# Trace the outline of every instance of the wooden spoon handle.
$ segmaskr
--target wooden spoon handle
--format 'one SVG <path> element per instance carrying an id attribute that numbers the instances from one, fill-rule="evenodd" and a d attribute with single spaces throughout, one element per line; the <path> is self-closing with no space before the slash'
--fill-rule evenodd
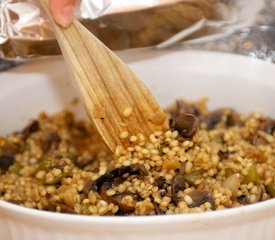
<path id="1" fill-rule="evenodd" d="M 61 48 L 66 64 L 74 79 L 88 113 L 108 147 L 113 151 L 117 145 L 127 145 L 129 141 L 128 137 L 140 133 L 146 136 L 156 131 L 168 128 L 166 117 L 164 113 L 151 93 L 139 79 L 133 73 L 126 64 L 121 61 L 118 57 L 76 20 L 74 19 L 70 27 L 65 29 L 56 25 L 51 15 L 49 4 L 49 0 L 40 0 L 41 3 L 45 10 L 47 15 L 52 23 L 55 34 Z"/>

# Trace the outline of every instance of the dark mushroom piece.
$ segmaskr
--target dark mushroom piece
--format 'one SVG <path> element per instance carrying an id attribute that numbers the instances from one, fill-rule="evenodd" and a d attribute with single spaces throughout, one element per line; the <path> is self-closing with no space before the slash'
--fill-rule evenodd
<path id="1" fill-rule="evenodd" d="M 220 150 L 218 153 L 218 157 L 219 156 L 221 161 L 228 159 L 230 155 L 230 152 L 229 151 L 225 151 L 225 152 Z"/>
<path id="2" fill-rule="evenodd" d="M 248 194 L 244 194 L 240 196 L 237 198 L 237 200 L 240 204 L 245 205 L 249 204 L 249 198 Z"/>
<path id="3" fill-rule="evenodd" d="M 258 190 L 256 194 L 256 199 L 251 202 L 249 198 L 250 195 L 249 192 L 247 192 L 237 198 L 237 200 L 240 204 L 245 205 L 258 202 L 262 201 L 263 195 L 266 189 L 263 186 L 257 185 Z"/>
<path id="4" fill-rule="evenodd" d="M 47 208 L 45 210 L 52 212 L 56 212 L 56 207 L 59 207 L 60 208 L 60 212 L 63 213 L 73 214 L 77 214 L 77 213 L 74 209 L 70 207 L 65 204 L 58 202 L 54 201 L 56 200 L 50 199 L 49 200 L 49 204 Z"/>
<path id="5" fill-rule="evenodd" d="M 179 174 L 173 177 L 175 178 L 172 179 L 171 190 L 171 197 L 174 204 L 177 205 L 180 200 L 180 199 L 177 195 L 178 191 L 186 189 L 188 187 L 187 184 L 184 179 L 182 175 Z"/>
<path id="6" fill-rule="evenodd" d="M 209 114 L 207 118 L 207 128 L 211 130 L 212 129 L 220 122 L 224 113 L 224 111 L 222 110 L 218 110 L 216 111 L 215 111 Z"/>
<path id="7" fill-rule="evenodd" d="M 139 196 L 136 194 L 130 193 L 124 192 L 126 193 L 119 193 L 112 196 L 108 196 L 106 193 L 106 191 L 112 187 L 112 183 L 109 183 L 107 182 L 103 184 L 100 190 L 100 195 L 102 198 L 104 200 L 109 203 L 112 203 L 118 206 L 121 213 L 128 214 L 132 213 L 135 209 L 135 203 L 139 200 Z M 127 196 L 131 196 L 133 200 L 133 202 L 127 204 L 123 203 L 122 202 L 124 197 L 126 197 Z"/>
<path id="8" fill-rule="evenodd" d="M 12 204 L 20 205 L 24 203 L 24 200 L 19 199 L 21 200 L 15 199 L 11 199 L 6 201 Z"/>
<path id="9" fill-rule="evenodd" d="M 33 121 L 21 131 L 22 138 L 24 141 L 28 139 L 27 138 L 29 137 L 29 135 L 39 130 L 39 124 L 37 120 L 35 120 Z"/>
<path id="10" fill-rule="evenodd" d="M 206 124 L 207 122 L 207 128 L 211 130 L 211 129 L 215 128 L 216 125 L 223 120 L 224 116 L 225 118 L 225 125 L 229 127 L 234 126 L 240 123 L 240 117 L 238 113 L 234 110 L 230 108 L 221 108 L 223 109 L 219 109 L 210 113 L 207 117 Z"/>
<path id="11" fill-rule="evenodd" d="M 96 182 L 90 179 L 89 180 L 85 182 L 83 189 L 83 193 L 87 195 L 88 195 L 90 191 L 96 192 L 97 190 Z"/>
<path id="12" fill-rule="evenodd" d="M 199 108 L 193 104 L 188 103 L 182 100 L 176 100 L 176 113 L 182 113 L 191 114 L 197 117 L 200 117 L 202 114 Z"/>
<path id="13" fill-rule="evenodd" d="M 15 160 L 13 156 L 3 155 L 1 156 L 0 157 L 0 173 L 3 172 L 4 172 L 8 171 L 9 167 L 13 165 L 15 162 Z"/>
<path id="14" fill-rule="evenodd" d="M 156 202 L 153 202 L 154 207 L 156 215 L 165 215 L 165 211 L 161 210 L 159 206 Z"/>
<path id="15" fill-rule="evenodd" d="M 165 213 L 166 212 L 162 210 L 156 202 L 155 202 L 153 197 L 151 195 L 150 197 L 152 204 L 153 202 L 154 208 L 156 215 L 164 215 Z"/>
<path id="16" fill-rule="evenodd" d="M 260 136 L 259 137 L 258 131 L 262 131 L 270 135 L 274 135 L 275 129 L 275 120 L 271 119 L 264 119 L 260 124 L 257 133 L 254 134 L 251 138 L 251 143 L 256 146 L 263 145 L 265 145 L 267 141 Z"/>
<path id="17" fill-rule="evenodd" d="M 161 197 L 165 197 L 167 194 L 167 188 L 169 185 L 170 184 L 166 183 L 166 179 L 163 177 L 158 177 L 155 181 L 155 185 L 157 186 L 160 191 L 160 195 Z"/>
<path id="18" fill-rule="evenodd" d="M 160 195 L 162 198 L 166 196 L 167 194 L 167 190 L 163 189 L 161 189 L 160 194 Z"/>
<path id="19" fill-rule="evenodd" d="M 181 113 L 176 113 L 170 120 L 170 122 L 169 122 L 171 130 L 177 130 L 182 138 L 186 139 L 190 139 L 191 138 L 195 135 L 199 128 L 199 122 L 197 117 L 191 114 Z"/>
<path id="20" fill-rule="evenodd" d="M 44 154 L 48 153 L 52 153 L 56 150 L 57 150 L 61 141 L 61 138 L 58 133 L 54 132 L 50 132 L 52 133 L 49 133 L 45 140 L 43 141 L 42 146 L 42 150 Z"/>
<path id="21" fill-rule="evenodd" d="M 158 177 L 155 181 L 155 185 L 160 189 L 161 189 L 165 188 L 166 182 L 165 178 L 163 177 Z"/>
<path id="22" fill-rule="evenodd" d="M 85 190 L 89 192 L 91 191 L 95 191 L 99 192 L 101 190 L 100 189 L 105 182 L 112 182 L 114 179 L 122 177 L 124 174 L 128 173 L 131 175 L 139 175 L 144 176 L 148 174 L 147 171 L 144 166 L 137 164 L 138 165 L 123 166 L 119 168 L 114 169 L 109 171 L 105 174 L 99 178 L 93 183 L 90 181 L 86 182 L 85 187 L 84 185 Z"/>
<path id="23" fill-rule="evenodd" d="M 251 135 L 250 141 L 252 145 L 256 146 L 265 145 L 266 143 L 266 142 L 263 138 L 258 135 L 258 133 L 254 134 L 252 137 Z"/>
<path id="24" fill-rule="evenodd" d="M 0 155 L 11 156 L 15 156 L 16 153 L 18 153 L 20 146 L 19 144 L 16 144 L 1 137 L 0 138 Z"/>
<path id="25" fill-rule="evenodd" d="M 198 207 L 203 204 L 207 202 L 209 202 L 211 205 L 211 210 L 215 210 L 216 208 L 215 203 L 213 199 L 212 194 L 210 192 L 203 190 L 194 190 L 188 195 L 192 198 L 193 202 L 189 207 L 194 208 L 194 207 Z"/>
<path id="26" fill-rule="evenodd" d="M 273 135 L 275 131 L 275 120 L 271 119 L 265 119 L 260 125 L 260 130 L 261 130 L 270 135 Z"/>
<path id="27" fill-rule="evenodd" d="M 91 191 L 98 192 L 105 201 L 115 204 L 119 206 L 119 214 L 127 214 L 131 213 L 135 210 L 134 205 L 126 205 L 122 203 L 123 198 L 127 196 L 131 196 L 133 198 L 134 202 L 138 202 L 139 196 L 136 194 L 130 193 L 116 194 L 112 196 L 107 196 L 106 191 L 111 188 L 112 188 L 117 181 L 116 180 L 123 177 L 124 174 L 137 175 L 144 176 L 148 174 L 148 173 L 144 166 L 137 164 L 138 165 L 125 166 L 108 171 L 107 173 L 99 178 L 95 181 L 88 180 L 85 184 L 83 190 L 84 193 L 87 194 Z"/>

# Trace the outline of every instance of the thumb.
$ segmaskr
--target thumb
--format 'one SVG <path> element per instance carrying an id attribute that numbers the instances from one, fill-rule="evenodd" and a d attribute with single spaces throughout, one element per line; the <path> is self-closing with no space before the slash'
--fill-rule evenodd
<path id="1" fill-rule="evenodd" d="M 76 2 L 76 0 L 50 0 L 50 6 L 53 17 L 57 24 L 63 27 L 68 27 L 71 23 L 73 19 L 74 11 L 74 6 Z"/>

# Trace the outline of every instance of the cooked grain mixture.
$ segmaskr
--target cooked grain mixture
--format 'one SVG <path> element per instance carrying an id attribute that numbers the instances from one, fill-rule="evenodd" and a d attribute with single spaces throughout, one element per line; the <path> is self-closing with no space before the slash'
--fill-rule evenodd
<path id="1" fill-rule="evenodd" d="M 168 110 L 171 130 L 152 134 L 147 139 L 141 135 L 124 137 L 131 143 L 127 150 L 120 146 L 116 148 L 114 155 L 110 153 L 89 123 L 75 120 L 73 115 L 67 112 L 62 112 L 48 117 L 44 112 L 20 132 L 13 133 L 6 137 L 0 138 L 0 199 L 27 207 L 50 211 L 84 214 L 105 215 L 142 215 L 191 213 L 236 207 L 269 199 L 275 197 L 275 121 L 258 113 L 242 116 L 232 109 L 227 108 L 209 112 L 204 100 L 194 103 L 188 103 L 181 100 Z M 128 110 L 125 115 L 130 115 Z"/>

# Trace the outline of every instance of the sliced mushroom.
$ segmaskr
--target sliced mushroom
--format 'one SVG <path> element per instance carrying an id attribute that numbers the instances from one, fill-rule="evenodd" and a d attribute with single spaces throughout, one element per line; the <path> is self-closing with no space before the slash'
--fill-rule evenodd
<path id="1" fill-rule="evenodd" d="M 29 136 L 31 134 L 39 130 L 39 124 L 37 120 L 32 121 L 28 126 L 27 126 L 23 129 L 21 133 L 22 135 L 22 139 L 25 141 Z"/>
<path id="2" fill-rule="evenodd" d="M 160 189 L 161 189 L 165 188 L 166 182 L 165 178 L 163 177 L 158 177 L 155 181 L 155 185 Z"/>
<path id="3" fill-rule="evenodd" d="M 166 196 L 167 194 L 167 190 L 163 189 L 161 190 L 160 191 L 160 195 L 162 198 Z"/>
<path id="4" fill-rule="evenodd" d="M 188 103 L 182 100 L 177 100 L 176 103 L 176 112 L 178 113 L 182 113 L 191 114 L 197 117 L 200 117 L 202 114 L 199 108 L 193 104 Z"/>
<path id="5" fill-rule="evenodd" d="M 187 188 L 187 185 L 185 181 L 184 180 L 183 176 L 179 174 L 178 174 L 172 179 L 171 190 L 172 200 L 175 205 L 177 205 L 180 200 L 180 199 L 177 195 L 178 191 L 183 190 Z"/>
<path id="6" fill-rule="evenodd" d="M 172 187 L 172 192 L 176 193 L 180 190 L 184 190 L 186 188 L 186 184 L 185 183 L 182 175 L 178 174 L 177 175 L 176 174 L 172 180 L 171 189 Z"/>
<path id="7" fill-rule="evenodd" d="M 56 212 L 56 207 L 59 207 L 60 208 L 60 212 L 65 213 L 73 214 L 77 214 L 77 213 L 74 208 L 72 208 L 68 206 L 65 204 L 57 202 L 52 199 L 49 199 L 49 204 L 46 210 L 47 210 L 51 212 Z"/>
<path id="8" fill-rule="evenodd" d="M 107 173 L 95 181 L 88 180 L 85 184 L 83 190 L 83 192 L 87 194 L 91 191 L 99 192 L 102 198 L 106 201 L 115 204 L 119 206 L 119 214 L 128 214 L 134 211 L 135 210 L 134 206 L 136 201 L 138 201 L 139 196 L 136 194 L 130 193 L 116 194 L 112 196 L 107 196 L 106 191 L 111 188 L 112 188 L 113 184 L 116 184 L 118 178 L 124 177 L 122 176 L 127 173 L 131 175 L 137 175 L 144 176 L 148 174 L 148 173 L 144 166 L 137 164 L 138 165 L 125 166 L 108 171 Z M 128 196 L 130 196 L 133 200 L 132 204 L 127 204 L 123 203 L 123 200 Z"/>
<path id="9" fill-rule="evenodd" d="M 258 135 L 258 133 L 257 133 L 251 137 L 250 140 L 251 144 L 255 146 L 265 145 L 266 143 L 266 142 L 263 138 Z"/>
<path id="10" fill-rule="evenodd" d="M 58 133 L 54 132 L 49 133 L 48 135 L 42 144 L 42 150 L 44 154 L 48 153 L 52 153 L 56 150 L 57 150 L 58 147 L 61 141 L 61 139 Z"/>
<path id="11" fill-rule="evenodd" d="M 249 198 L 248 194 L 244 194 L 240 196 L 237 198 L 237 200 L 240 204 L 245 205 L 249 204 Z"/>
<path id="12" fill-rule="evenodd" d="M 96 182 L 90 179 L 89 180 L 85 182 L 83 189 L 83 193 L 87 195 L 88 195 L 88 193 L 92 191 L 95 192 L 96 192 L 98 188 L 97 189 Z"/>
<path id="13" fill-rule="evenodd" d="M 163 177 L 158 177 L 155 181 L 155 185 L 157 186 L 160 191 L 159 192 L 161 197 L 165 197 L 167 194 L 167 187 L 170 185 L 165 181 L 167 180 Z"/>
<path id="14" fill-rule="evenodd" d="M 228 127 L 235 126 L 239 124 L 240 124 L 241 118 L 240 120 L 240 116 L 235 110 L 231 109 L 228 109 L 227 115 L 226 124 Z"/>
<path id="15" fill-rule="evenodd" d="M 0 158 L 0 172 L 4 172 L 8 171 L 9 167 L 13 165 L 15 162 L 15 160 L 13 156 L 1 155 Z"/>
<path id="16" fill-rule="evenodd" d="M 230 152 L 229 151 L 223 152 L 225 151 L 220 151 L 218 152 L 218 156 L 219 156 L 221 161 L 228 159 L 230 155 Z"/>
<path id="17" fill-rule="evenodd" d="M 104 183 L 101 188 L 100 191 L 100 195 L 102 198 L 104 200 L 109 203 L 112 203 L 118 206 L 121 213 L 128 214 L 132 213 L 135 209 L 135 205 L 138 200 L 139 200 L 139 196 L 136 194 L 124 192 L 125 193 L 119 193 L 112 196 L 108 196 L 106 193 L 106 191 L 112 187 L 112 183 Z M 127 197 L 131 199 L 133 200 L 131 201 L 125 201 L 125 200 Z"/>
<path id="18" fill-rule="evenodd" d="M 20 205 L 24 203 L 24 200 L 19 199 L 21 200 L 17 199 L 11 199 L 6 202 L 8 202 L 13 204 Z"/>
<path id="19" fill-rule="evenodd" d="M 152 203 L 153 203 L 156 215 L 164 215 L 165 213 L 166 212 L 162 210 L 156 202 L 155 202 L 153 197 L 151 195 L 150 197 Z"/>
<path id="20" fill-rule="evenodd" d="M 273 135 L 275 131 L 275 120 L 271 119 L 265 119 L 260 125 L 260 130 L 261 130 L 270 135 Z"/>
<path id="21" fill-rule="evenodd" d="M 176 113 L 170 120 L 170 128 L 173 130 L 177 130 L 182 138 L 191 138 L 195 135 L 199 128 L 199 122 L 197 117 L 191 114 L 181 113 Z"/>
<path id="22" fill-rule="evenodd" d="M 9 170 L 9 171 L 14 173 L 18 173 L 22 167 L 18 162 L 17 164 L 15 160 L 15 156 L 20 150 L 21 146 L 16 144 L 15 144 L 7 139 L 0 137 L 0 174 L 1 172 L 3 173 Z"/>
<path id="23" fill-rule="evenodd" d="M 196 207 L 198 207 L 203 204 L 207 202 L 209 202 L 211 205 L 211 209 L 214 210 L 216 209 L 215 203 L 214 201 L 211 193 L 207 191 L 203 190 L 194 190 L 188 195 L 192 198 L 193 202 L 194 203 L 189 206 L 193 208 Z"/>
<path id="24" fill-rule="evenodd" d="M 128 173 L 131 175 L 139 175 L 144 176 L 148 174 L 148 173 L 144 166 L 137 164 L 138 165 L 122 166 L 124 167 L 114 169 L 109 171 L 104 175 L 97 179 L 93 185 L 94 189 L 91 189 L 91 190 L 99 192 L 100 190 L 100 189 L 105 182 L 112 182 L 114 179 L 122 177 L 124 174 Z M 90 186 L 93 184 L 89 184 Z"/>
<path id="25" fill-rule="evenodd" d="M 271 119 L 264 119 L 260 124 L 257 132 L 252 136 L 250 140 L 253 145 L 257 146 L 261 145 L 265 145 L 267 144 L 266 140 L 261 137 L 258 132 L 258 131 L 262 131 L 270 135 L 274 135 L 275 129 L 275 120 Z"/>
<path id="26" fill-rule="evenodd" d="M 230 108 L 221 108 L 223 109 L 219 109 L 211 113 L 207 116 L 207 125 L 208 129 L 212 129 L 220 122 L 225 118 L 225 122 L 226 126 L 230 127 L 236 125 L 240 123 L 240 117 L 238 113 L 234 110 Z"/>
<path id="27" fill-rule="evenodd" d="M 0 137 L 0 155 L 10 156 L 14 156 L 18 151 L 20 146 L 15 144 L 12 142 L 7 140 L 7 139 Z"/>
<path id="28" fill-rule="evenodd" d="M 158 204 L 154 202 L 153 203 L 156 215 L 165 215 L 165 211 L 161 210 Z"/>
<path id="29" fill-rule="evenodd" d="M 263 186 L 258 185 L 256 186 L 257 188 L 257 192 L 255 193 L 251 193 L 247 192 L 242 195 L 237 199 L 240 204 L 244 205 L 256 203 L 261 201 L 263 197 L 263 192 L 264 194 L 265 190 Z M 250 198 L 251 194 L 255 195 L 255 198 Z"/>
<path id="30" fill-rule="evenodd" d="M 215 111 L 209 114 L 207 118 L 207 125 L 208 129 L 213 129 L 221 120 L 224 113 L 222 110 L 219 110 Z"/>

